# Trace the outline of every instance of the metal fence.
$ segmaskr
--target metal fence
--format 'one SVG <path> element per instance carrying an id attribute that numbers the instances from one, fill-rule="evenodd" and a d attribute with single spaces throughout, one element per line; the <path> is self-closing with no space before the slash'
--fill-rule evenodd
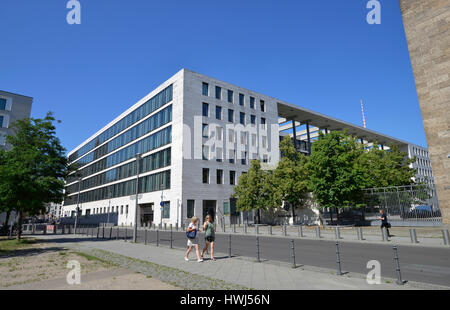
<path id="1" fill-rule="evenodd" d="M 366 221 L 378 221 L 379 213 L 379 209 L 384 209 L 388 216 L 389 221 L 398 225 L 402 225 L 407 226 L 411 225 L 418 226 L 437 226 L 442 225 L 441 211 L 438 203 L 435 186 L 430 185 L 412 185 L 408 186 L 389 187 L 379 188 L 374 188 L 365 190 L 367 206 L 364 211 L 364 216 Z"/>

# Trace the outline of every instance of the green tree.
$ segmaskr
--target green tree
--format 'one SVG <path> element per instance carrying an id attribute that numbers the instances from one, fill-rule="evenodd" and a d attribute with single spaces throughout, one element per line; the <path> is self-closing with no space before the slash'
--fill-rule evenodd
<path id="1" fill-rule="evenodd" d="M 44 119 L 24 119 L 16 122 L 11 126 L 15 134 L 7 136 L 6 141 L 13 147 L 7 151 L 1 151 L 0 180 L 0 196 L 2 205 L 7 205 L 10 210 L 15 210 L 18 215 L 18 231 L 17 238 L 21 239 L 21 228 L 24 215 L 32 216 L 40 214 L 45 211 L 45 204 L 50 202 L 61 203 L 63 199 L 64 180 L 73 169 L 68 164 L 64 149 L 55 134 L 55 119 L 50 111 Z"/>
<path id="2" fill-rule="evenodd" d="M 356 139 L 345 132 L 333 131 L 326 135 L 320 133 L 317 141 L 312 144 L 312 153 L 307 164 L 310 181 L 309 184 L 315 200 L 319 204 L 320 208 L 326 208 L 335 209 L 353 206 L 354 207 L 360 206 L 363 196 L 362 189 L 365 185 L 362 183 L 364 175 L 361 172 L 357 161 L 364 151 L 362 146 L 358 143 Z"/>
<path id="3" fill-rule="evenodd" d="M 266 210 L 269 197 L 265 183 L 268 177 L 267 171 L 262 170 L 260 161 L 252 159 L 250 167 L 247 173 L 243 173 L 239 178 L 238 184 L 234 188 L 234 192 L 231 198 L 237 198 L 236 206 L 239 211 L 244 211 L 257 210 L 257 220 L 259 224 L 261 221 L 261 210 Z"/>
<path id="4" fill-rule="evenodd" d="M 307 163 L 307 157 L 297 152 L 294 147 L 293 140 L 288 137 L 283 139 L 280 143 L 280 149 L 282 157 L 273 173 L 274 182 L 273 183 L 271 197 L 275 205 L 277 201 L 280 207 L 283 201 L 288 203 L 291 209 L 293 221 L 295 222 L 296 217 L 295 210 L 296 208 L 303 207 L 309 198 L 309 194 L 308 183 L 309 181 Z"/>

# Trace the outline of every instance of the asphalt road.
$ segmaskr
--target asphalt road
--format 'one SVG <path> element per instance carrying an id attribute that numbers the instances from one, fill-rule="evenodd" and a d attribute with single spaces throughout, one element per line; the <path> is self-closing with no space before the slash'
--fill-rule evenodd
<path id="1" fill-rule="evenodd" d="M 398 254 L 403 280 L 430 283 L 441 285 L 450 286 L 450 248 L 425 247 L 401 245 L 398 249 Z M 367 244 L 347 242 L 340 242 L 340 255 L 342 267 L 342 271 L 366 274 L 369 270 L 366 266 L 369 260 L 378 260 L 381 265 L 381 273 L 383 277 L 397 278 L 394 262 L 394 255 L 392 244 Z M 336 270 L 336 242 L 331 240 L 317 240 L 295 239 L 295 246 L 296 264 L 301 265 L 306 265 L 332 269 Z M 259 236 L 260 252 L 260 259 L 292 263 L 290 239 Z M 232 256 L 256 257 L 257 250 L 256 243 L 256 235 L 232 235 L 231 240 Z M 219 253 L 228 253 L 229 245 L 228 235 L 216 234 L 215 250 Z M 180 248 L 186 248 L 186 237 L 184 232 L 173 231 L 173 247 Z M 159 231 L 159 244 L 163 246 L 170 246 L 170 231 Z M 147 230 L 147 243 L 155 245 L 157 234 L 155 230 Z M 128 239 L 132 239 L 132 229 L 120 229 L 119 238 L 124 239 L 126 234 Z M 137 242 L 145 243 L 145 231 L 139 229 Z M 204 245 L 204 235 L 200 232 L 199 236 L 200 246 Z M 112 238 L 117 238 L 117 230 L 115 227 L 112 231 Z M 105 228 L 105 237 L 109 239 L 110 229 Z"/>

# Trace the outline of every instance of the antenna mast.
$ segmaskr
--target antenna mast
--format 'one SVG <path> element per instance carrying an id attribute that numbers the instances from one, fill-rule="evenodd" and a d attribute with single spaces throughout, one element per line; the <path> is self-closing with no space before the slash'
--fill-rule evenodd
<path id="1" fill-rule="evenodd" d="M 361 98 L 361 109 L 362 113 L 363 123 L 364 128 L 366 128 L 365 114 L 364 113 L 363 101 Z"/>

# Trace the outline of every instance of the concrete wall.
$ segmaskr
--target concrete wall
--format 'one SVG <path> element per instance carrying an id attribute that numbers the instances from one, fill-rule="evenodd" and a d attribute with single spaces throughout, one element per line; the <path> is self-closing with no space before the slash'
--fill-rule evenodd
<path id="1" fill-rule="evenodd" d="M 450 0 L 400 0 L 400 6 L 413 69 L 415 78 L 416 87 L 420 105 L 437 192 L 444 223 L 450 223 L 450 157 L 450 114 L 450 22 Z"/>

